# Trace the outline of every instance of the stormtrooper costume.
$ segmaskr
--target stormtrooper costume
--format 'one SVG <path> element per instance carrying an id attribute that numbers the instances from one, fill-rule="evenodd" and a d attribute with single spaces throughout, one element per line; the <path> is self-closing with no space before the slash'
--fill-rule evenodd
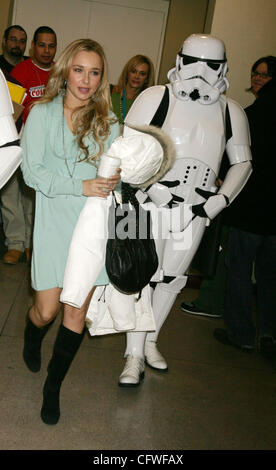
<path id="1" fill-rule="evenodd" d="M 168 105 L 162 129 L 173 141 L 176 151 L 176 160 L 173 166 L 162 179 L 143 190 L 137 191 L 136 196 L 140 203 L 151 212 L 154 234 L 159 261 L 159 267 L 152 280 L 152 305 L 157 329 L 153 332 L 127 332 L 126 365 L 119 379 L 119 386 L 138 386 L 144 375 L 144 362 L 160 372 L 168 370 L 166 361 L 157 348 L 156 344 L 159 332 L 173 305 L 177 295 L 185 285 L 187 280 L 186 273 L 203 235 L 206 225 L 237 196 L 245 184 L 252 171 L 249 130 L 246 116 L 240 105 L 223 95 L 229 85 L 226 78 L 227 64 L 223 41 L 209 35 L 193 34 L 186 39 L 176 59 L 176 66 L 168 72 L 169 85 L 163 86 L 154 86 L 147 89 L 138 96 L 126 117 L 123 135 L 125 137 L 135 134 L 133 127 L 151 123 L 153 116 L 162 100 L 166 86 L 168 91 Z M 230 168 L 218 192 L 216 182 L 224 150 L 226 150 L 230 164 Z"/>
<path id="2" fill-rule="evenodd" d="M 22 159 L 22 151 L 19 145 L 17 130 L 12 116 L 14 111 L 8 88 L 4 74 L 0 68 L 0 189 L 2 188 L 20 164 Z"/>

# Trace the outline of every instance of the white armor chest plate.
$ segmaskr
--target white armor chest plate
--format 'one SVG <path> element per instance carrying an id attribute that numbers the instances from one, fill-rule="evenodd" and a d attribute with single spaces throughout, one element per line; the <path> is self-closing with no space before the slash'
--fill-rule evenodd
<path id="1" fill-rule="evenodd" d="M 202 162 L 213 170 L 217 176 L 221 160 L 225 147 L 225 133 L 222 107 L 219 101 L 211 105 L 201 105 L 196 102 L 188 101 L 184 102 L 176 99 L 170 93 L 170 104 L 167 116 L 162 129 L 169 134 L 175 145 L 178 159 L 189 158 Z"/>

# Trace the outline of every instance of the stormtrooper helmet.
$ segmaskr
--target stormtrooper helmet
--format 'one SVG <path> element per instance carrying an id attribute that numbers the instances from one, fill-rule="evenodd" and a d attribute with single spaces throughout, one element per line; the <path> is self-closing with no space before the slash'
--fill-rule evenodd
<path id="1" fill-rule="evenodd" d="M 227 89 L 229 85 L 228 81 L 225 77 L 228 69 L 224 43 L 219 39 L 209 35 L 201 34 L 193 34 L 184 41 L 181 51 L 178 54 L 176 60 L 176 66 L 168 72 L 168 78 L 172 85 L 173 92 L 177 99 L 198 101 L 201 104 L 211 104 L 217 101 L 220 95 Z"/>

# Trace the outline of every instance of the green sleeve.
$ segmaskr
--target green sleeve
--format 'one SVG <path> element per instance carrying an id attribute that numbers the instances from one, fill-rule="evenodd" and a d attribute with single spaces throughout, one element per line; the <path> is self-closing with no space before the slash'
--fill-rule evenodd
<path id="1" fill-rule="evenodd" d="M 44 157 L 47 150 L 47 143 L 48 129 L 51 119 L 49 119 L 47 105 L 43 104 L 41 105 L 37 104 L 33 108 L 30 113 L 26 122 L 21 142 L 23 150 L 23 157 L 21 167 L 24 179 L 27 185 L 49 197 L 54 197 L 60 195 L 69 195 L 82 196 L 82 180 L 72 178 L 58 174 L 45 166 Z"/>

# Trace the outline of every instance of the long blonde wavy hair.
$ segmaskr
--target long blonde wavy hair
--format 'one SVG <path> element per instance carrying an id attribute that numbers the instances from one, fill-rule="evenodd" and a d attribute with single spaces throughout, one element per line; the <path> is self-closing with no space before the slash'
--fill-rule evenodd
<path id="1" fill-rule="evenodd" d="M 77 138 L 78 145 L 84 153 L 85 157 L 82 159 L 92 163 L 103 153 L 104 147 L 104 142 L 110 134 L 110 126 L 116 122 L 115 118 L 109 116 L 109 111 L 111 107 L 109 85 L 107 73 L 107 63 L 104 51 L 100 44 L 93 40 L 89 39 L 78 39 L 69 44 L 64 50 L 51 70 L 48 82 L 45 90 L 45 94 L 37 103 L 46 103 L 52 101 L 59 93 L 66 94 L 66 83 L 73 60 L 76 54 L 83 51 L 89 52 L 92 51 L 98 54 L 102 62 L 102 71 L 100 84 L 87 105 L 76 108 L 72 114 L 72 119 L 73 133 Z M 84 142 L 84 138 L 91 133 L 99 147 L 98 153 L 89 156 L 88 147 Z"/>
<path id="2" fill-rule="evenodd" d="M 129 71 L 134 69 L 135 67 L 144 63 L 148 65 L 148 75 L 143 87 L 141 91 L 149 87 L 154 85 L 154 66 L 150 58 L 144 55 L 138 54 L 130 59 L 125 65 L 123 69 L 119 78 L 118 83 L 116 87 L 118 93 L 121 93 L 124 88 L 125 88 L 127 84 Z"/>

